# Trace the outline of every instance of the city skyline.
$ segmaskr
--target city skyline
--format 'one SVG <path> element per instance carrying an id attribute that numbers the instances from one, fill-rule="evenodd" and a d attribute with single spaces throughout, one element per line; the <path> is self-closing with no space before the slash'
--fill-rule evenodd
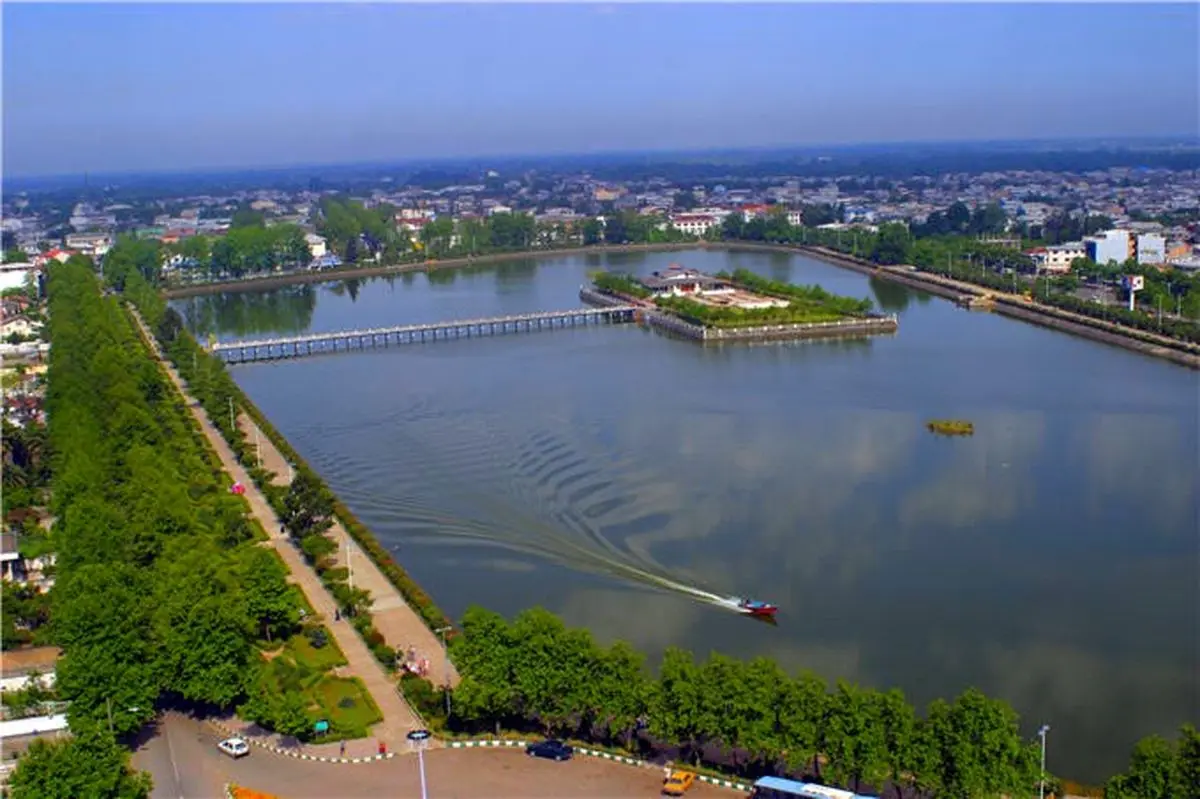
<path id="1" fill-rule="evenodd" d="M 1199 109 L 1195 67 L 1200 13 L 1194 5 L 537 5 L 21 5 L 4 6 L 4 172 L 10 177 L 131 171 L 163 171 L 487 156 L 935 141 L 1194 135 Z"/>

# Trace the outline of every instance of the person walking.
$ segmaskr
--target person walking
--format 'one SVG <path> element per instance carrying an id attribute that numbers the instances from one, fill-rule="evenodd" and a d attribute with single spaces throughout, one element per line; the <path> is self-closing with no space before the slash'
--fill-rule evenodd
<path id="1" fill-rule="evenodd" d="M 343 758 L 345 757 L 346 745 L 345 739 L 340 742 L 340 749 L 339 756 Z"/>

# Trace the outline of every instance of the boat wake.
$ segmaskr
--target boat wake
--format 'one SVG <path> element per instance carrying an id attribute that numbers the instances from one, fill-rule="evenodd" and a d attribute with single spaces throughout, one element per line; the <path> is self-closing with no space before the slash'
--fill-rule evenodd
<path id="1" fill-rule="evenodd" d="M 339 426 L 339 438 L 362 438 L 363 446 L 340 446 L 341 453 L 318 459 L 332 472 L 350 479 L 336 480 L 347 501 L 391 529 L 401 531 L 406 545 L 488 547 L 548 560 L 570 568 L 614 578 L 653 590 L 673 593 L 744 615 L 740 600 L 673 576 L 642 547 L 631 549 L 625 540 L 608 536 L 607 531 L 654 529 L 669 522 L 670 508 L 656 508 L 653 500 L 640 497 L 635 486 L 646 484 L 651 476 L 640 474 L 638 465 L 606 446 L 595 448 L 543 430 L 519 439 L 506 432 L 512 427 L 481 417 L 439 415 L 419 399 L 414 407 L 393 413 L 383 424 Z M 384 488 L 370 484 L 372 471 L 344 454 L 352 451 L 379 458 L 379 428 L 389 428 L 384 468 L 394 476 L 412 472 L 411 463 L 420 463 L 420 485 L 445 487 L 439 498 L 415 500 L 417 485 L 406 491 L 403 477 Z M 560 420 L 573 437 L 590 437 L 588 426 Z M 313 441 L 329 440 L 330 424 L 309 431 Z"/>

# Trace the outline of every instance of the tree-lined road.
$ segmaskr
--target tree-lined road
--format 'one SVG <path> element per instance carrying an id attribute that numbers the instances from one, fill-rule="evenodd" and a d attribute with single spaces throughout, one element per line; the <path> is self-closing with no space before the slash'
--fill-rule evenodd
<path id="1" fill-rule="evenodd" d="M 249 477 L 220 433 L 214 426 L 204 410 L 187 389 L 181 377 L 169 362 L 162 360 L 162 365 L 172 384 L 179 392 L 209 444 L 217 454 L 225 471 L 236 481 L 246 487 L 244 496 L 254 517 L 268 533 L 270 545 L 281 557 L 290 573 L 289 581 L 298 585 L 315 611 L 328 621 L 335 618 L 336 602 L 290 541 L 280 532 L 281 522 L 261 492 Z M 372 734 L 394 748 L 400 746 L 408 732 L 426 726 L 398 693 L 395 682 L 373 655 L 348 621 L 343 619 L 327 625 L 348 662 L 346 671 L 362 680 L 385 719 L 371 729 Z M 147 344 L 155 355 L 162 357 L 158 344 L 135 309 L 130 306 L 130 310 Z"/>

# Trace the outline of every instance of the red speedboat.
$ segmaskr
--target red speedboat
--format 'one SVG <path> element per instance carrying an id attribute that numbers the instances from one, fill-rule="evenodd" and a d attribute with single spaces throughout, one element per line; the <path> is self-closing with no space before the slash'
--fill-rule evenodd
<path id="1" fill-rule="evenodd" d="M 742 598 L 738 601 L 738 608 L 743 612 L 754 616 L 768 618 L 773 618 L 778 610 L 777 606 L 765 602 Z"/>

